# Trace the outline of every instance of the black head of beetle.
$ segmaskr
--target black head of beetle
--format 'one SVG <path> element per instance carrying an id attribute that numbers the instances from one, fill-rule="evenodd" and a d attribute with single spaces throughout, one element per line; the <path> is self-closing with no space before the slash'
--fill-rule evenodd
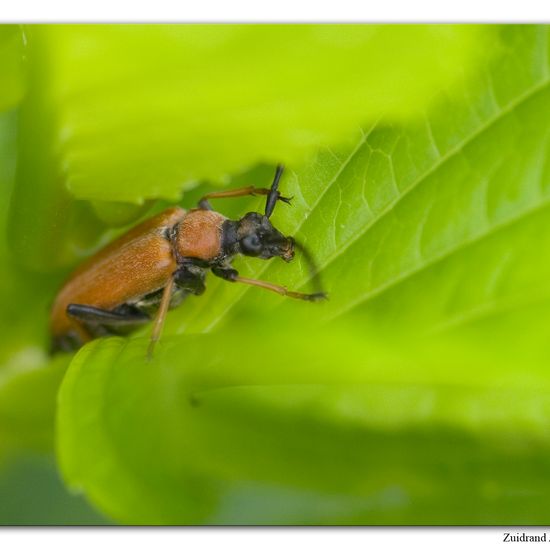
<path id="1" fill-rule="evenodd" d="M 279 257 L 288 262 L 292 260 L 294 256 L 294 239 L 291 237 L 286 237 L 281 233 L 272 225 L 267 216 L 254 212 L 249 212 L 237 222 L 237 231 L 238 251 L 244 255 L 255 257 L 262 259 L 268 259 L 274 257 Z"/>
<path id="2" fill-rule="evenodd" d="M 238 221 L 226 221 L 222 230 L 224 252 L 228 255 L 241 254 L 262 259 L 268 259 L 274 257 L 279 257 L 288 262 L 292 260 L 294 256 L 295 240 L 291 237 L 286 237 L 273 226 L 269 219 L 278 200 L 290 204 L 290 198 L 281 196 L 278 190 L 279 183 L 283 170 L 283 166 L 278 165 L 272 185 L 267 194 L 265 213 L 249 212 Z"/>
<path id="3" fill-rule="evenodd" d="M 224 256 L 229 257 L 239 254 L 264 259 L 279 257 L 289 263 L 294 257 L 296 248 L 300 251 L 307 263 L 314 283 L 320 291 L 311 296 L 320 297 L 327 296 L 321 289 L 321 285 L 315 263 L 307 249 L 299 244 L 293 237 L 285 236 L 272 225 L 269 219 L 278 200 L 290 204 L 290 198 L 281 196 L 278 190 L 279 182 L 284 168 L 280 164 L 276 171 L 274 179 L 270 189 L 266 190 L 267 196 L 264 214 L 256 212 L 249 212 L 237 221 L 226 220 L 222 227 L 222 242 Z"/>

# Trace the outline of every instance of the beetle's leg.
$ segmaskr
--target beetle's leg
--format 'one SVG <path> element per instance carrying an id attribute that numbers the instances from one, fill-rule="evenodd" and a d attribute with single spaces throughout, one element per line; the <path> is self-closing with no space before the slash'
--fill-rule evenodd
<path id="1" fill-rule="evenodd" d="M 147 354 L 148 359 L 151 359 L 156 342 L 159 340 L 167 313 L 170 305 L 174 283 L 174 278 L 171 277 L 164 288 L 159 308 L 156 315 Z"/>
<path id="2" fill-rule="evenodd" d="M 239 188 L 231 190 L 212 192 L 205 195 L 199 200 L 198 205 L 199 209 L 212 210 L 209 199 L 216 198 L 231 198 L 251 195 L 253 196 L 264 195 L 268 195 L 271 193 L 271 189 L 265 188 L 257 188 L 253 186 L 249 186 L 247 187 Z M 284 197 L 279 194 L 276 199 L 290 204 L 292 197 Z"/>
<path id="3" fill-rule="evenodd" d="M 143 324 L 150 321 L 150 317 L 132 306 L 126 306 L 113 311 L 106 310 L 83 304 L 69 304 L 66 311 L 68 315 L 88 325 L 110 325 L 115 326 Z"/>
<path id="4" fill-rule="evenodd" d="M 203 294 L 206 288 L 204 283 L 205 279 L 205 269 L 192 263 L 181 263 L 174 275 L 174 282 L 178 287 L 187 292 L 197 295 Z"/>
<path id="5" fill-rule="evenodd" d="M 205 277 L 204 269 L 192 263 L 182 263 L 170 279 L 164 289 L 162 295 L 160 303 L 155 319 L 152 333 L 147 355 L 149 360 L 151 359 L 156 343 L 159 339 L 162 331 L 166 314 L 170 307 L 175 284 L 184 291 L 198 295 L 202 294 L 205 289 L 204 281 Z"/>
<path id="6" fill-rule="evenodd" d="M 311 294 L 302 293 L 288 290 L 286 287 L 272 283 L 264 281 L 242 277 L 238 273 L 235 269 L 229 268 L 215 267 L 211 269 L 215 275 L 229 281 L 246 284 L 263 288 L 287 297 L 309 301 L 316 301 L 326 299 L 327 295 L 323 292 L 319 292 Z"/>
<path id="7" fill-rule="evenodd" d="M 161 302 L 164 289 L 162 288 L 159 290 L 144 296 L 136 302 L 135 302 L 133 306 L 152 318 L 156 313 Z M 172 294 L 169 310 L 178 306 L 183 300 L 187 293 L 180 289 L 175 289 Z"/>
<path id="8" fill-rule="evenodd" d="M 53 354 L 57 352 L 66 352 L 75 351 L 83 345 L 83 341 L 75 331 L 71 331 L 61 336 L 57 336 L 52 340 L 50 350 L 50 354 Z"/>
<path id="9" fill-rule="evenodd" d="M 124 334 L 150 321 L 150 317 L 146 313 L 131 305 L 124 304 L 113 310 L 107 310 L 83 304 L 69 304 L 66 310 L 67 314 L 81 322 L 83 326 L 91 337 L 95 338 L 111 334 Z"/>

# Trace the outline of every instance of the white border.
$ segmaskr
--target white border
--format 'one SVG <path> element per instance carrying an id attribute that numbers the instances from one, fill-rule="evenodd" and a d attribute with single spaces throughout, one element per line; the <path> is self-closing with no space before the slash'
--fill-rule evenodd
<path id="1" fill-rule="evenodd" d="M 363 550 L 397 548 L 407 550 L 411 548 L 457 550 L 480 548 L 487 550 L 504 547 L 503 534 L 509 531 L 537 535 L 544 533 L 544 528 L 431 528 L 371 528 L 248 528 L 162 528 L 152 529 L 148 528 L 64 529 L 8 529 L 0 530 L 0 544 L 2 548 L 11 549 L 30 548 L 44 550 L 98 550 L 129 548 L 136 550 L 155 548 L 166 550 L 222 549 L 227 550 L 305 550 L 310 549 L 319 550 L 341 548 L 348 550 Z"/>
<path id="2" fill-rule="evenodd" d="M 0 13 L 0 21 L 7 22 L 229 22 L 404 22 L 550 22 L 550 3 L 540 0 L 502 1 L 490 0 L 462 0 L 458 2 L 435 0 L 337 0 L 275 0 L 269 1 L 247 0 L 157 0 L 148 2 L 141 0 L 98 0 L 87 2 L 76 2 L 72 0 L 18 0 L 14 2 L 4 1 Z"/>
<path id="3" fill-rule="evenodd" d="M 86 4 L 72 0 L 19 0 L 15 2 L 4 2 L 0 14 L 0 22 L 14 23 L 95 22 L 287 22 L 344 22 L 432 22 L 550 22 L 550 4 L 539 0 L 524 0 L 517 2 L 466 0 L 453 4 L 439 0 L 388 0 L 373 2 L 354 0 L 323 1 L 281 0 L 271 3 L 247 0 L 205 0 L 193 1 L 155 0 L 155 2 L 98 0 Z M 131 529 L 126 528 L 94 529 L 0 529 L 0 548 L 30 548 L 44 550 L 93 550 L 125 546 L 137 550 L 161 543 L 163 550 L 217 548 L 227 550 L 313 548 L 323 550 L 345 545 L 346 550 L 360 550 L 395 547 L 431 549 L 502 548 L 503 533 L 507 531 L 540 534 L 545 530 L 534 528 L 499 528 L 420 528 L 280 529 Z"/>

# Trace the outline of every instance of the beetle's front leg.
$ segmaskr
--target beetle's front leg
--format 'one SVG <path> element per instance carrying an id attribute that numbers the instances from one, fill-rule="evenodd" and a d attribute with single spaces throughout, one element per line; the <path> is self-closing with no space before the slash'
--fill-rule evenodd
<path id="1" fill-rule="evenodd" d="M 297 299 L 309 301 L 318 301 L 328 298 L 324 292 L 320 292 L 309 294 L 288 290 L 286 287 L 265 281 L 243 277 L 241 277 L 235 269 L 228 267 L 222 267 L 218 266 L 212 268 L 212 272 L 217 276 L 229 281 L 246 284 L 266 289 L 281 295 Z"/>
<path id="2" fill-rule="evenodd" d="M 223 266 L 216 266 L 212 268 L 212 273 L 216 276 L 228 281 L 235 282 L 239 275 L 238 271 L 231 267 Z"/>

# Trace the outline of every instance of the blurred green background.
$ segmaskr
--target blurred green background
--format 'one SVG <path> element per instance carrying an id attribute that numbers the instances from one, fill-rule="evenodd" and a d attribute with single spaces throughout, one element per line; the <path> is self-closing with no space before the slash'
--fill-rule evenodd
<path id="1" fill-rule="evenodd" d="M 0 524 L 545 524 L 549 522 L 550 456 L 550 252 L 550 93 L 548 26 L 376 25 L 124 25 L 0 26 L 0 316 Z M 316 259 L 331 299 L 321 304 L 296 302 L 209 278 L 207 292 L 171 312 L 153 361 L 144 360 L 150 326 L 130 337 L 95 340 L 75 355 L 49 355 L 48 312 L 58 287 L 80 261 L 138 220 L 174 203 L 190 208 L 207 189 L 247 185 L 267 186 L 279 161 L 288 166 L 280 187 L 294 198 L 292 206 L 279 205 L 272 219 L 277 228 L 305 243 Z M 306 290 L 310 276 L 301 257 L 291 263 L 239 259 L 234 262 L 240 273 Z M 263 206 L 254 198 L 216 203 L 222 213 L 234 218 Z"/>

